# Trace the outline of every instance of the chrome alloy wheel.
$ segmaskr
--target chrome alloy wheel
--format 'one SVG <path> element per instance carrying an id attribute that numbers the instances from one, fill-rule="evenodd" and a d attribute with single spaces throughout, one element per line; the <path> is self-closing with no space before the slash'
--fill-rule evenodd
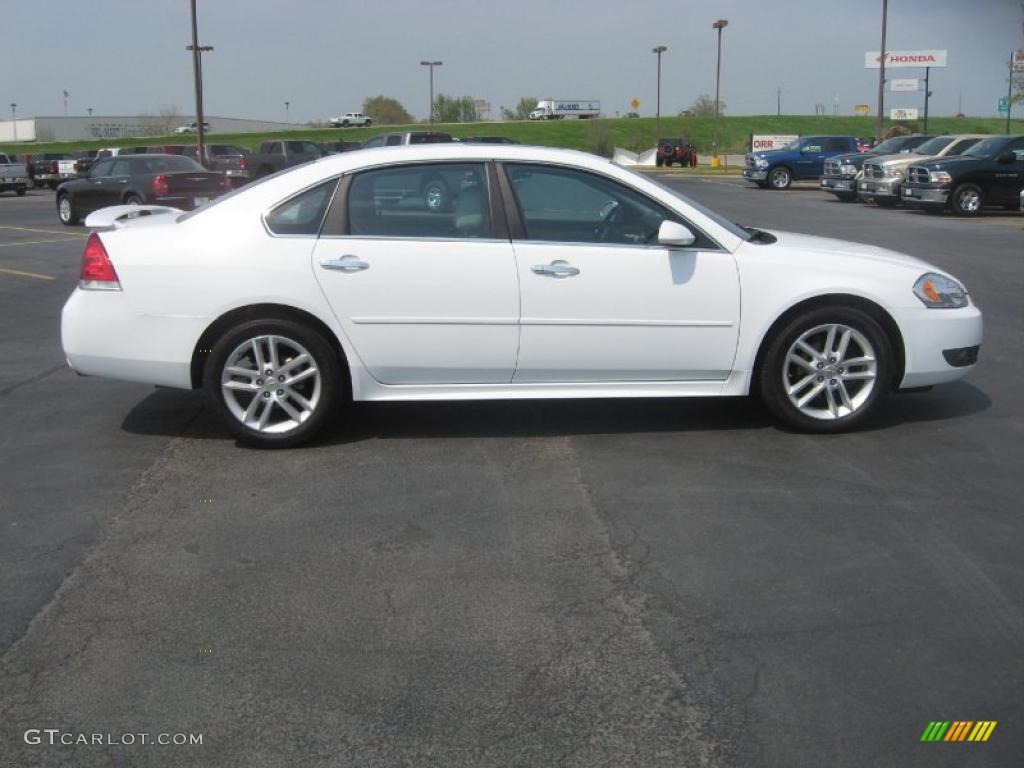
<path id="1" fill-rule="evenodd" d="M 977 190 L 970 188 L 958 192 L 956 203 L 960 210 L 969 213 L 977 213 L 981 207 L 981 197 Z"/>
<path id="2" fill-rule="evenodd" d="M 263 335 L 248 339 L 237 346 L 228 357 L 221 372 L 221 389 L 224 401 L 231 414 L 246 427 L 265 434 L 284 434 L 292 431 L 312 416 L 321 399 L 322 377 L 314 359 L 305 347 L 293 340 L 280 335 Z"/>
<path id="3" fill-rule="evenodd" d="M 788 350 L 782 372 L 783 388 L 793 406 L 804 415 L 821 420 L 833 420 L 846 417 L 858 411 L 868 400 L 877 382 L 877 353 L 868 338 L 858 330 L 844 324 L 828 324 L 817 326 L 805 332 L 796 339 Z"/>
<path id="4" fill-rule="evenodd" d="M 778 168 L 772 172 L 770 180 L 773 186 L 778 189 L 786 189 L 790 184 L 790 174 L 786 169 Z"/>
<path id="5" fill-rule="evenodd" d="M 60 219 L 64 223 L 69 223 L 72 218 L 72 208 L 70 199 L 65 195 L 58 200 L 58 211 Z"/>

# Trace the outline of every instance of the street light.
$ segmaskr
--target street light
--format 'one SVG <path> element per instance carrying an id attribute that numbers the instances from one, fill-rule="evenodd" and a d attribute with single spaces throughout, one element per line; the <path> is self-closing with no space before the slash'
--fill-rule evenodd
<path id="1" fill-rule="evenodd" d="M 290 122 L 289 112 L 290 102 L 290 101 L 285 100 L 284 104 L 286 111 L 286 122 Z"/>
<path id="2" fill-rule="evenodd" d="M 93 109 L 92 107 L 88 107 L 87 110 L 89 116 L 91 117 L 93 113 Z"/>
<path id="3" fill-rule="evenodd" d="M 728 24 L 727 19 L 719 19 L 711 25 L 718 31 L 717 62 L 716 71 L 715 118 L 713 131 L 712 164 L 715 168 L 718 166 L 717 143 L 720 96 L 720 76 L 721 54 L 721 39 L 722 31 Z"/>
<path id="4" fill-rule="evenodd" d="M 884 92 L 886 58 L 887 54 L 886 47 L 886 38 L 887 8 L 888 0 L 883 0 L 882 13 L 881 36 L 881 41 L 879 62 L 880 64 L 878 86 L 877 111 L 876 124 L 876 141 L 880 141 L 882 136 L 883 130 Z"/>
<path id="5" fill-rule="evenodd" d="M 651 51 L 657 55 L 657 87 L 656 110 L 656 132 L 660 135 L 660 95 L 661 73 L 661 56 L 667 50 L 667 46 L 663 45 L 658 45 Z"/>
<path id="6" fill-rule="evenodd" d="M 69 94 L 67 90 L 63 90 L 63 98 L 64 112 L 64 116 L 67 117 L 68 113 L 68 104 Z"/>
<path id="7" fill-rule="evenodd" d="M 433 118 L 434 94 L 433 74 L 434 67 L 443 65 L 443 61 L 430 61 L 424 60 L 420 62 L 421 66 L 429 67 L 430 75 L 430 106 L 428 115 L 428 122 L 433 123 Z"/>
<path id="8" fill-rule="evenodd" d="M 12 115 L 12 119 L 13 141 L 17 142 L 16 108 L 17 104 L 13 102 L 10 104 Z"/>

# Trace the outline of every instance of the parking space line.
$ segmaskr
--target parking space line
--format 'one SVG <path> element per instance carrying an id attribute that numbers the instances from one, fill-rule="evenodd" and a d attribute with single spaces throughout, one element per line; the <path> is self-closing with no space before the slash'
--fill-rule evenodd
<path id="1" fill-rule="evenodd" d="M 29 245 L 64 242 L 69 242 L 68 237 L 75 239 L 86 239 L 86 236 L 82 235 L 74 235 L 72 236 L 66 236 L 62 238 L 54 239 L 47 239 L 31 241 L 0 242 L 0 248 L 7 247 Z"/>
<path id="2" fill-rule="evenodd" d="M 56 280 L 56 277 L 34 273 L 4 268 L 0 268 L 0 273 L 33 278 L 43 280 L 47 280 L 49 281 Z"/>
<path id="3" fill-rule="evenodd" d="M 33 232 L 48 234 L 62 234 L 68 237 L 79 237 L 82 235 L 72 232 L 62 232 L 62 230 L 54 229 L 47 229 L 15 226 L 11 225 L 0 225 L 0 230 L 15 230 Z"/>

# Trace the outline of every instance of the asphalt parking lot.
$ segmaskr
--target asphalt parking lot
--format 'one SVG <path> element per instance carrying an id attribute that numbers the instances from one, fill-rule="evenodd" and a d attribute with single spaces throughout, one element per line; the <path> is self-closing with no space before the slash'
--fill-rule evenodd
<path id="1" fill-rule="evenodd" d="M 965 382 L 890 398 L 870 430 L 816 438 L 777 430 L 757 405 L 742 399 L 357 405 L 324 441 L 292 452 L 238 448 L 191 393 L 78 377 L 64 367 L 59 338 L 59 310 L 75 283 L 85 232 L 58 225 L 50 192 L 0 196 L 0 657 L 0 766 L 616 766 L 1008 766 L 1024 762 L 1024 576 L 1020 519 L 1023 453 L 1024 216 L 995 212 L 975 221 L 844 203 L 809 187 L 782 193 L 759 190 L 738 180 L 664 177 L 693 198 L 744 223 L 868 242 L 919 255 L 962 278 L 987 316 L 979 369 Z M 22 736 L 30 728 L 77 734 L 202 734 L 202 745 L 31 745 Z M 920 743 L 933 720 L 998 721 L 987 743 Z"/>

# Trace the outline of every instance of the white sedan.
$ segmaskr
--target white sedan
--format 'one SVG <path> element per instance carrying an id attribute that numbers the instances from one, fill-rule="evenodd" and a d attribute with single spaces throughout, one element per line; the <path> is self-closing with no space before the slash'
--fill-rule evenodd
<path id="1" fill-rule="evenodd" d="M 651 179 L 583 153 L 533 147 L 452 143 L 363 150 L 330 156 L 249 185 L 189 213 L 149 205 L 98 210 L 85 222 L 95 230 L 84 249 L 80 282 L 63 309 L 62 338 L 69 364 L 78 372 L 186 389 L 200 388 L 234 434 L 245 443 L 269 446 L 297 445 L 322 430 L 344 401 L 759 395 L 776 417 L 792 429 L 831 433 L 863 424 L 889 390 L 924 387 L 960 379 L 974 367 L 982 339 L 982 316 L 959 281 L 933 266 L 898 252 L 835 240 L 741 227 Z"/>

